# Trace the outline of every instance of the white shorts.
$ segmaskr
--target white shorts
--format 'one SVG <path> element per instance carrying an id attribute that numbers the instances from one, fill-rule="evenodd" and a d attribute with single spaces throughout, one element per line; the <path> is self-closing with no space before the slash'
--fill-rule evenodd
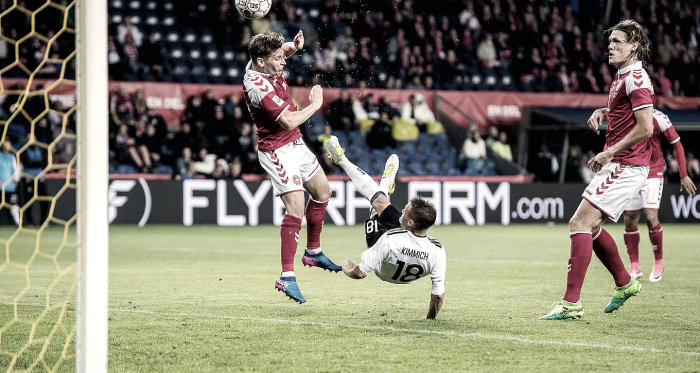
<path id="1" fill-rule="evenodd" d="M 609 163 L 601 170 L 596 174 L 582 195 L 582 197 L 608 216 L 611 221 L 616 222 L 631 199 L 639 192 L 647 178 L 649 170 L 649 166 L 622 165 L 618 163 Z"/>
<path id="2" fill-rule="evenodd" d="M 632 199 L 625 208 L 625 211 L 637 211 L 643 209 L 659 209 L 660 205 L 664 182 L 663 178 L 648 178 L 645 182 L 642 188 Z"/>
<path id="3" fill-rule="evenodd" d="M 298 139 L 293 142 L 285 145 L 275 150 L 266 152 L 258 151 L 259 161 L 271 179 L 275 196 L 279 196 L 297 191 L 304 191 L 303 184 L 310 180 L 321 168 L 315 156 L 308 148 L 305 144 L 302 139 Z"/>

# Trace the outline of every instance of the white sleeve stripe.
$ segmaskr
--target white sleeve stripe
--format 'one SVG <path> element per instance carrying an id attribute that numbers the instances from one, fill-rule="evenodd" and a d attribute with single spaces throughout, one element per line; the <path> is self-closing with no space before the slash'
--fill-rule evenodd
<path id="1" fill-rule="evenodd" d="M 644 108 L 651 107 L 654 105 L 652 104 L 645 104 L 647 105 L 642 105 L 638 107 L 634 108 L 632 108 L 632 111 L 636 111 Z"/>
<path id="2" fill-rule="evenodd" d="M 288 103 L 286 107 L 285 105 L 285 107 L 275 119 L 275 122 L 278 121 L 281 116 L 287 109 L 290 105 Z"/>
<path id="3" fill-rule="evenodd" d="M 679 141 L 680 141 L 680 137 L 679 137 L 674 140 L 669 142 L 669 144 L 674 144 Z"/>

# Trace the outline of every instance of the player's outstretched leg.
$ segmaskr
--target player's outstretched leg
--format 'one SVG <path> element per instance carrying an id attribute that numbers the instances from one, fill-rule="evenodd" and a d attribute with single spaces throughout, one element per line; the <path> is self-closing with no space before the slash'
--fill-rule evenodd
<path id="1" fill-rule="evenodd" d="M 345 158 L 345 149 L 341 147 L 338 140 L 336 136 L 331 136 L 326 142 L 326 148 L 328 149 L 328 153 L 331 160 L 334 164 L 340 165 L 341 161 Z"/>
<path id="2" fill-rule="evenodd" d="M 286 277 L 281 277 L 276 280 L 275 287 L 278 291 L 282 291 L 291 299 L 301 304 L 306 302 L 296 282 L 296 278 L 293 276 Z"/>
<path id="3" fill-rule="evenodd" d="M 302 257 L 302 264 L 305 266 L 314 267 L 318 267 L 333 272 L 337 272 L 342 270 L 342 268 L 335 264 L 318 249 L 313 250 L 307 249 Z"/>
<path id="4" fill-rule="evenodd" d="M 381 178 L 379 186 L 382 191 L 387 195 L 393 194 L 395 187 L 395 180 L 399 167 L 399 158 L 397 154 L 393 154 L 386 160 L 385 168 Z"/>
<path id="5" fill-rule="evenodd" d="M 632 277 L 630 281 L 627 285 L 620 287 L 616 287 L 615 292 L 611 301 L 606 307 L 604 311 L 606 313 L 610 313 L 616 310 L 623 305 L 625 301 L 633 296 L 636 296 L 641 290 L 641 283 Z"/>
<path id="6" fill-rule="evenodd" d="M 551 312 L 546 315 L 539 318 L 539 320 L 560 320 L 572 318 L 579 318 L 583 316 L 584 312 L 580 299 L 577 303 L 571 303 L 563 300 L 555 306 L 555 308 Z"/>

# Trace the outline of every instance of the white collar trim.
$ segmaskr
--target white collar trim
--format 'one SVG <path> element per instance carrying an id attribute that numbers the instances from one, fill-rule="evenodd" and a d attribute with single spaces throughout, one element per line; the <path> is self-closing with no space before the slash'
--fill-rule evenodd
<path id="1" fill-rule="evenodd" d="M 638 61 L 634 63 L 633 64 L 626 67 L 618 70 L 618 76 L 620 76 L 634 69 L 642 69 L 642 61 Z"/>

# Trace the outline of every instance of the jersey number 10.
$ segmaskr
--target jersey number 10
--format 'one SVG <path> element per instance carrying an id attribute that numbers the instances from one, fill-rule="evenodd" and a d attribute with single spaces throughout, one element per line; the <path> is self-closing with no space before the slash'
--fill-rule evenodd
<path id="1" fill-rule="evenodd" d="M 404 267 L 406 263 L 402 261 L 397 261 L 398 267 L 392 279 L 393 280 L 397 280 L 403 282 L 408 282 L 413 281 L 421 277 L 424 271 L 424 270 L 420 265 L 414 264 L 408 265 L 406 268 L 406 272 L 403 276 L 399 277 L 403 271 Z"/>

